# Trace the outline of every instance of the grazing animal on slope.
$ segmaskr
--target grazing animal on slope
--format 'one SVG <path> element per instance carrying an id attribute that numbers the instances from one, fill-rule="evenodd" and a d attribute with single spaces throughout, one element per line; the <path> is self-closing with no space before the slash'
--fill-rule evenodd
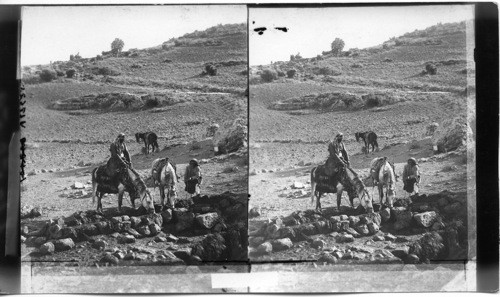
<path id="1" fill-rule="evenodd" d="M 349 199 L 352 207 L 354 198 L 360 197 L 361 204 L 369 214 L 373 211 L 372 199 L 363 183 L 356 173 L 349 167 L 340 169 L 339 172 L 334 173 L 335 163 L 332 158 L 328 158 L 325 164 L 313 168 L 310 175 L 311 179 L 311 205 L 316 201 L 316 210 L 321 210 L 321 204 L 320 199 L 323 194 L 328 193 L 337 193 L 337 208 L 340 210 L 341 199 L 344 188 L 347 190 Z M 334 176 L 335 173 L 337 177 Z"/>
<path id="2" fill-rule="evenodd" d="M 130 196 L 132 207 L 135 207 L 135 199 L 141 199 L 142 206 L 150 212 L 154 213 L 155 211 L 152 197 L 147 189 L 145 184 L 135 170 L 129 168 L 119 171 L 117 179 L 111 179 L 106 173 L 106 165 L 102 165 L 92 170 L 92 186 L 93 190 L 92 199 L 94 205 L 96 195 L 98 199 L 97 207 L 97 211 L 102 213 L 102 205 L 101 200 L 104 193 L 118 194 L 118 210 L 121 212 L 122 201 L 124 192 L 128 192 Z"/>
<path id="3" fill-rule="evenodd" d="M 160 158 L 153 161 L 152 166 L 151 172 L 153 180 L 154 186 L 158 185 L 160 190 L 161 204 L 161 209 L 163 210 L 165 203 L 165 190 L 167 190 L 167 201 L 168 207 L 173 208 L 175 204 L 177 197 L 177 189 L 178 177 L 176 173 L 176 168 L 175 164 L 171 163 L 168 158 Z"/>
<path id="4" fill-rule="evenodd" d="M 357 132 L 355 133 L 356 141 L 360 142 L 359 141 L 361 138 L 364 142 L 365 146 L 365 152 L 368 153 L 370 152 L 370 145 L 372 148 L 372 152 L 375 151 L 375 147 L 376 147 L 378 151 L 379 148 L 377 140 L 378 137 L 376 133 L 372 131 L 368 131 L 366 132 Z"/>
<path id="5" fill-rule="evenodd" d="M 137 143 L 140 143 L 141 139 L 144 142 L 146 150 L 146 154 L 149 154 L 149 149 L 151 145 L 152 148 L 152 152 L 155 152 L 155 147 L 157 152 L 159 150 L 159 146 L 157 140 L 158 139 L 157 135 L 153 132 L 146 132 L 144 133 L 136 133 L 135 135 Z"/>
<path id="6" fill-rule="evenodd" d="M 379 194 L 381 208 L 384 203 L 384 199 L 387 205 L 392 208 L 396 193 L 396 189 L 395 184 L 397 181 L 397 176 L 395 173 L 395 169 L 394 165 L 387 160 L 387 156 L 382 158 L 376 158 L 372 160 L 371 165 L 371 175 L 375 185 L 377 185 Z M 385 198 L 384 195 L 384 187 L 385 189 Z"/>

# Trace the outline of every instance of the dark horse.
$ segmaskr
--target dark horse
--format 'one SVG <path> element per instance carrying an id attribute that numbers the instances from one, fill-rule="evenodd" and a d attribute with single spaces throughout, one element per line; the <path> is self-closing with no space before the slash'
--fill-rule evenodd
<path id="1" fill-rule="evenodd" d="M 372 199 L 363 183 L 356 173 L 351 168 L 339 167 L 338 163 L 330 157 L 327 160 L 325 164 L 313 168 L 310 175 L 311 179 L 311 203 L 316 202 L 316 210 L 321 210 L 321 206 L 320 199 L 323 194 L 328 193 L 337 193 L 337 208 L 340 210 L 341 199 L 343 191 L 347 190 L 350 203 L 353 207 L 353 201 L 355 197 L 359 197 L 361 204 L 369 214 L 373 211 Z M 337 167 L 337 172 L 334 171 Z"/>
<path id="2" fill-rule="evenodd" d="M 139 144 L 141 139 L 142 140 L 143 140 L 146 150 L 146 154 L 149 154 L 149 147 L 152 146 L 152 152 L 155 152 L 155 146 L 157 151 L 158 149 L 159 151 L 159 146 L 157 140 L 158 139 L 157 135 L 153 132 L 147 132 L 143 133 L 137 133 L 135 134 L 136 140 Z"/>
<path id="3" fill-rule="evenodd" d="M 102 212 L 102 205 L 101 200 L 104 193 L 114 194 L 118 194 L 118 211 L 121 212 L 122 200 L 125 191 L 129 193 L 131 201 L 132 207 L 135 208 L 135 200 L 140 199 L 143 207 L 147 209 L 150 212 L 154 213 L 155 211 L 152 197 L 147 189 L 145 184 L 136 171 L 130 168 L 120 170 L 116 178 L 109 177 L 106 171 L 106 165 L 102 165 L 92 170 L 92 184 L 93 190 L 92 199 L 93 205 L 95 202 L 95 198 L 98 197 L 97 210 L 98 212 Z"/>
<path id="4" fill-rule="evenodd" d="M 370 144 L 372 147 L 372 151 L 375 151 L 375 146 L 378 150 L 377 134 L 375 132 L 371 131 L 366 131 L 368 132 L 357 132 L 355 133 L 356 141 L 360 142 L 359 141 L 359 139 L 363 139 L 365 146 L 365 152 L 368 153 L 370 152 Z"/>

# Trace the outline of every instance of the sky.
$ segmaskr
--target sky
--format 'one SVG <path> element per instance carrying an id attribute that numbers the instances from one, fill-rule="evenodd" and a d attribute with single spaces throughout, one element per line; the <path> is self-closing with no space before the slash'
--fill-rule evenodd
<path id="1" fill-rule="evenodd" d="M 104 51 L 109 51 L 113 40 L 118 37 L 124 41 L 124 50 L 135 48 L 141 49 L 159 45 L 173 37 L 178 37 L 196 30 L 203 30 L 219 24 L 247 23 L 247 10 L 245 5 L 202 5 L 198 6 L 114 6 L 44 7 L 24 7 L 22 12 L 21 65 L 47 64 L 51 61 L 68 61 L 70 55 L 79 53 L 84 58 L 94 57 Z"/>
<path id="2" fill-rule="evenodd" d="M 303 8 L 255 8 L 249 10 L 249 65 L 266 65 L 274 61 L 288 61 L 291 54 L 300 53 L 302 57 L 307 58 L 314 57 L 324 51 L 330 50 L 331 42 L 336 38 L 342 39 L 345 43 L 344 51 L 350 48 L 364 48 L 378 45 L 389 39 L 417 29 L 423 29 L 441 23 L 456 22 L 473 19 L 474 12 L 472 5 L 445 5 L 441 6 L 374 7 L 343 7 Z M 252 30 L 261 27 L 267 27 L 266 31 L 261 35 Z M 276 27 L 287 27 L 288 32 L 273 29 Z"/>

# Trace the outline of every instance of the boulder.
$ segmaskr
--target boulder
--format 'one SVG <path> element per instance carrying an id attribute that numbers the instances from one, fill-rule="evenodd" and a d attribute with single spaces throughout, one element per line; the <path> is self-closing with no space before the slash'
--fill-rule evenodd
<path id="1" fill-rule="evenodd" d="M 136 229 L 138 233 L 139 232 L 142 236 L 147 236 L 151 235 L 151 233 L 150 229 L 148 225 L 142 225 Z"/>
<path id="2" fill-rule="evenodd" d="M 396 236 L 393 235 L 389 233 L 388 233 L 384 236 L 385 240 L 391 241 L 395 241 L 396 240 Z"/>
<path id="3" fill-rule="evenodd" d="M 272 252 L 273 248 L 272 244 L 269 242 L 264 242 L 257 247 L 256 252 L 260 254 L 268 254 Z"/>
<path id="4" fill-rule="evenodd" d="M 340 215 L 340 221 L 344 221 L 348 220 L 348 216 L 346 215 Z"/>
<path id="5" fill-rule="evenodd" d="M 117 238 L 117 242 L 120 244 L 126 244 L 135 243 L 136 239 L 133 235 L 119 235 Z"/>
<path id="6" fill-rule="evenodd" d="M 154 236 L 161 232 L 161 227 L 157 224 L 151 224 L 150 226 L 149 224 L 150 235 Z"/>
<path id="7" fill-rule="evenodd" d="M 329 222 L 322 220 L 320 221 L 318 221 L 314 222 L 314 225 L 318 232 L 322 234 L 328 233 L 332 231 L 331 228 L 331 224 L 329 224 Z"/>
<path id="8" fill-rule="evenodd" d="M 47 241 L 45 237 L 37 237 L 36 239 L 35 237 L 34 244 L 36 246 L 40 246 L 47 242 Z"/>
<path id="9" fill-rule="evenodd" d="M 401 229 L 409 227 L 412 219 L 412 213 L 405 208 L 403 207 L 394 207 L 391 213 L 391 216 L 395 216 L 394 217 L 396 221 L 394 224 L 394 229 L 397 230 L 401 230 Z"/>
<path id="10" fill-rule="evenodd" d="M 192 247 L 192 255 L 200 257 L 204 261 L 214 261 L 221 260 L 221 258 L 224 254 L 227 248 L 225 239 L 218 233 L 210 234 L 205 237 L 201 242 L 199 242 Z"/>
<path id="11" fill-rule="evenodd" d="M 249 214 L 249 218 L 252 218 L 257 217 L 261 215 L 261 208 L 259 207 L 252 207 L 254 208 L 250 209 Z"/>
<path id="12" fill-rule="evenodd" d="M 111 254 L 107 253 L 108 254 L 105 254 L 103 258 L 101 258 L 100 262 L 104 263 L 108 263 L 114 265 L 118 265 L 119 261 L 119 259 L 115 256 Z"/>
<path id="13" fill-rule="evenodd" d="M 427 228 L 431 227 L 437 219 L 437 215 L 436 212 L 432 211 L 428 211 L 430 212 L 418 213 L 413 216 L 413 217 L 417 224 L 417 225 L 422 227 Z"/>
<path id="14" fill-rule="evenodd" d="M 75 244 L 71 238 L 67 238 L 63 239 L 60 239 L 53 241 L 55 248 L 56 251 L 64 251 L 69 250 L 75 247 Z"/>
<path id="15" fill-rule="evenodd" d="M 349 230 L 350 224 L 348 220 L 344 220 L 340 222 L 340 231 L 347 231 L 348 228 Z"/>
<path id="16" fill-rule="evenodd" d="M 161 212 L 161 215 L 163 219 L 163 223 L 168 223 L 172 220 L 173 216 L 173 214 L 171 209 L 167 209 L 167 210 Z"/>
<path id="17" fill-rule="evenodd" d="M 291 248 L 293 245 L 292 241 L 288 238 L 281 238 L 283 239 L 279 239 L 271 241 L 272 249 L 274 251 L 279 251 Z"/>
<path id="18" fill-rule="evenodd" d="M 173 216 L 177 222 L 175 225 L 175 231 L 180 232 L 193 227 L 193 225 L 195 221 L 195 217 L 194 213 L 191 212 L 184 208 L 180 208 L 173 211 Z"/>
<path id="19" fill-rule="evenodd" d="M 102 239 L 99 239 L 95 241 L 92 245 L 93 248 L 98 249 L 102 249 L 102 250 L 106 249 L 107 245 L 107 242 L 106 241 Z"/>
<path id="20" fill-rule="evenodd" d="M 397 248 L 391 251 L 391 252 L 394 256 L 399 258 L 403 260 L 405 260 L 407 256 L 409 253 L 409 247 L 407 246 L 404 246 Z"/>
<path id="21" fill-rule="evenodd" d="M 40 253 L 45 255 L 46 254 L 51 254 L 55 252 L 55 247 L 53 243 L 51 242 L 47 242 L 40 246 L 39 251 Z"/>
<path id="22" fill-rule="evenodd" d="M 343 253 L 339 250 L 334 250 L 336 251 L 332 252 L 332 255 L 336 257 L 338 259 L 342 259 L 343 255 Z"/>
<path id="23" fill-rule="evenodd" d="M 280 228 L 278 224 L 271 224 L 266 228 L 266 232 L 265 233 L 267 238 L 278 238 L 280 237 L 279 230 Z"/>
<path id="24" fill-rule="evenodd" d="M 206 229 L 210 229 L 215 226 L 219 219 L 219 217 L 218 213 L 214 212 L 210 213 L 208 213 L 199 215 L 195 218 L 199 225 Z"/>
<path id="25" fill-rule="evenodd" d="M 135 216 L 131 217 L 130 216 L 131 227 L 134 228 L 138 227 L 141 223 L 141 219 L 137 217 L 133 217 Z"/>
<path id="26" fill-rule="evenodd" d="M 340 243 L 344 243 L 353 242 L 354 240 L 354 236 L 350 234 L 340 234 L 336 239 L 337 242 Z"/>
<path id="27" fill-rule="evenodd" d="M 391 213 L 389 208 L 385 208 L 381 210 L 380 209 L 379 215 L 380 213 L 381 220 L 384 222 L 388 221 L 391 217 Z"/>
<path id="28" fill-rule="evenodd" d="M 315 239 L 311 245 L 313 248 L 319 249 L 323 249 L 326 245 L 326 242 L 324 240 L 317 239 L 316 241 Z"/>
<path id="29" fill-rule="evenodd" d="M 341 222 L 340 216 L 332 216 L 329 218 L 330 222 L 334 224 L 334 223 Z"/>
<path id="30" fill-rule="evenodd" d="M 360 217 L 356 216 L 349 216 L 350 227 L 354 228 L 360 221 Z"/>
<path id="31" fill-rule="evenodd" d="M 349 227 L 349 229 L 348 227 L 345 231 L 351 235 L 356 238 L 360 237 L 360 234 L 355 230 L 354 229 Z"/>
<path id="32" fill-rule="evenodd" d="M 289 227 L 282 227 L 284 228 L 280 228 L 279 233 L 279 238 L 290 238 L 293 242 L 296 238 L 296 234 L 293 228 Z"/>
<path id="33" fill-rule="evenodd" d="M 291 186 L 293 189 L 304 189 L 305 187 L 305 185 L 303 183 L 295 181 Z"/>
<path id="34" fill-rule="evenodd" d="M 127 234 L 128 233 L 136 238 L 141 238 L 142 236 L 141 234 L 134 229 L 131 228 L 127 230 Z"/>
<path id="35" fill-rule="evenodd" d="M 84 189 L 85 187 L 85 185 L 84 184 L 79 182 L 75 182 L 72 186 L 73 189 Z"/>
<path id="36" fill-rule="evenodd" d="M 338 262 L 337 258 L 331 254 L 329 253 L 324 253 L 319 257 L 320 258 L 316 261 L 320 263 L 325 263 L 334 264 Z"/>
<path id="37" fill-rule="evenodd" d="M 361 224 L 357 226 L 356 226 L 355 230 L 361 235 L 364 236 L 368 236 L 370 233 L 370 231 L 367 225 L 365 224 Z"/>
<path id="38" fill-rule="evenodd" d="M 466 146 L 467 142 L 467 136 L 468 130 L 471 130 L 471 128 L 467 126 L 467 120 L 465 116 L 460 116 L 450 119 L 446 120 L 436 129 L 432 139 L 433 146 L 437 149 L 437 153 L 444 153 L 455 150 L 461 147 Z"/>
<path id="39" fill-rule="evenodd" d="M 369 230 L 369 234 L 376 234 L 380 229 L 379 225 L 375 224 L 377 223 L 371 222 L 367 224 L 368 230 Z"/>
<path id="40" fill-rule="evenodd" d="M 249 237 L 249 245 L 253 247 L 254 247 L 258 246 L 264 242 L 265 242 L 265 238 L 263 237 Z"/>
<path id="41" fill-rule="evenodd" d="M 408 254 L 405 260 L 405 263 L 410 264 L 418 264 L 420 261 L 419 257 L 417 255 L 413 254 Z"/>
<path id="42" fill-rule="evenodd" d="M 224 154 L 234 152 L 243 147 L 247 147 L 248 128 L 246 120 L 242 118 L 238 118 L 232 122 L 228 122 L 224 124 L 221 128 L 217 130 L 212 140 L 213 146 L 216 153 L 222 153 Z"/>

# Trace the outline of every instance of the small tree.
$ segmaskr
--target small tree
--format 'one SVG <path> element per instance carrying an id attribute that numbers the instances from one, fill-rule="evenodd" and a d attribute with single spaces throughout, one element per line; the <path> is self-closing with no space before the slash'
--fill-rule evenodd
<path id="1" fill-rule="evenodd" d="M 269 69 L 265 69 L 261 74 L 261 79 L 265 82 L 272 82 L 272 81 L 277 79 L 277 72 L 273 70 Z"/>
<path id="2" fill-rule="evenodd" d="M 119 38 L 115 38 L 111 45 L 111 52 L 116 56 L 121 52 L 124 46 L 124 42 L 120 39 Z"/>
<path id="3" fill-rule="evenodd" d="M 74 57 L 75 60 L 80 60 L 82 58 L 79 54 L 79 51 Z"/>
<path id="4" fill-rule="evenodd" d="M 289 78 L 293 78 L 295 76 L 296 72 L 296 71 L 295 69 L 291 69 L 287 71 L 287 77 Z"/>
<path id="5" fill-rule="evenodd" d="M 72 68 L 70 70 L 69 68 L 66 72 L 67 79 L 68 78 L 73 78 L 76 73 L 76 70 Z"/>
<path id="6" fill-rule="evenodd" d="M 343 40 L 339 38 L 335 38 L 331 45 L 332 54 L 336 56 L 339 56 L 341 53 L 345 45 L 345 44 Z"/>
<path id="7" fill-rule="evenodd" d="M 70 61 L 73 61 L 75 58 L 73 54 L 71 54 L 70 57 Z"/>
<path id="8" fill-rule="evenodd" d="M 39 75 L 41 80 L 44 82 L 49 82 L 57 78 L 57 72 L 51 69 L 43 69 Z"/>

